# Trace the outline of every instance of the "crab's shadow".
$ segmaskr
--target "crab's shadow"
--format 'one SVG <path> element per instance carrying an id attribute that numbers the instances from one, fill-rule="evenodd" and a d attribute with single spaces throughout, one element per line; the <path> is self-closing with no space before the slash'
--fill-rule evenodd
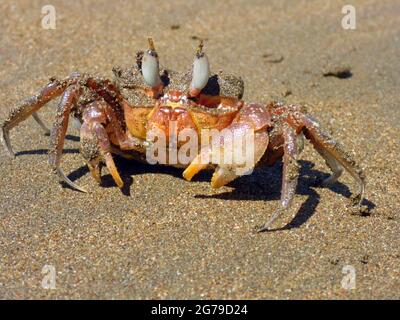
<path id="1" fill-rule="evenodd" d="M 178 178 L 182 178 L 182 169 L 181 169 L 159 165 L 151 165 L 132 160 L 128 160 L 115 155 L 113 156 L 114 160 L 119 173 L 124 183 L 124 185 L 121 191 L 124 196 L 131 196 L 131 186 L 133 183 L 133 177 L 139 175 L 155 173 L 156 174 L 164 174 Z M 70 180 L 74 182 L 84 176 L 90 174 L 87 166 L 83 165 L 70 173 L 67 176 Z M 100 186 L 104 188 L 116 188 L 116 185 L 111 175 L 107 173 L 107 170 L 103 170 L 102 173 L 101 182 Z M 62 183 L 63 187 L 72 189 L 70 186 L 63 182 Z M 207 179 L 205 176 L 203 180 Z"/>
<path id="2" fill-rule="evenodd" d="M 44 155 L 48 154 L 49 150 L 50 149 L 30 149 L 32 150 L 27 150 L 19 151 L 15 153 L 16 156 L 33 155 Z M 79 153 L 79 149 L 75 148 L 67 148 L 63 149 L 63 154 L 77 154 Z M 65 140 L 68 140 L 77 142 L 81 141 L 79 137 L 72 135 L 68 134 L 65 136 Z M 45 136 L 50 136 L 47 134 L 45 134 Z"/>
<path id="3" fill-rule="evenodd" d="M 235 201 L 246 200 L 261 201 L 276 200 L 280 199 L 282 172 L 282 163 L 280 162 L 271 167 L 265 167 L 257 169 L 250 175 L 241 177 L 228 184 L 233 190 L 216 194 L 208 195 L 197 194 L 194 198 L 203 199 L 218 199 Z M 321 182 L 330 175 L 315 169 L 314 165 L 311 161 L 299 160 L 300 168 L 299 182 L 297 187 L 296 194 L 304 195 L 308 196 L 306 201 L 302 204 L 296 215 L 288 224 L 281 228 L 274 229 L 269 231 L 286 230 L 299 227 L 307 221 L 314 213 L 320 201 L 320 197 L 315 188 L 319 188 Z M 124 187 L 120 190 L 124 195 L 129 196 L 131 195 L 130 189 L 133 182 L 132 176 L 151 173 L 161 174 L 165 174 L 182 179 L 182 170 L 171 167 L 156 165 L 151 165 L 124 159 L 116 156 L 115 161 L 120 173 L 121 177 L 124 182 Z M 344 197 L 350 199 L 352 194 L 347 185 L 337 182 L 331 186 L 327 187 L 332 191 Z M 88 166 L 84 165 L 68 174 L 68 178 L 74 182 L 89 173 Z M 102 179 L 101 186 L 107 188 L 115 188 L 115 182 L 110 174 L 103 174 Z M 202 171 L 192 180 L 199 182 L 210 181 L 211 173 Z M 46 149 L 19 151 L 17 155 L 45 154 L 49 151 Z M 375 204 L 365 198 L 362 203 L 370 210 L 375 209 Z M 64 149 L 63 153 L 79 153 L 79 149 Z M 72 136 L 68 136 L 69 139 L 74 140 L 80 139 Z M 70 188 L 67 184 L 63 183 L 63 187 Z"/>
<path id="4" fill-rule="evenodd" d="M 116 165 L 119 170 L 120 176 L 124 183 L 124 187 L 120 190 L 124 195 L 129 196 L 131 195 L 131 191 L 130 191 L 134 176 L 153 173 L 156 174 L 164 174 L 178 178 L 182 178 L 182 169 L 160 165 L 152 165 L 132 160 L 125 159 L 118 156 L 114 156 L 114 158 Z M 102 176 L 101 186 L 107 188 L 115 188 L 116 185 L 111 175 L 107 174 Z M 85 165 L 86 171 L 88 170 Z"/>
<path id="5" fill-rule="evenodd" d="M 271 167 L 265 167 L 257 169 L 250 175 L 241 177 L 228 184 L 233 190 L 216 194 L 208 195 L 201 194 L 195 195 L 195 198 L 202 199 L 217 199 L 238 201 L 243 200 L 258 201 L 279 200 L 281 192 L 282 166 L 282 162 L 279 162 Z M 320 201 L 320 196 L 315 189 L 321 188 L 321 182 L 325 179 L 329 177 L 330 174 L 314 169 L 315 165 L 311 161 L 299 160 L 300 170 L 299 181 L 296 192 L 298 194 L 307 196 L 306 200 L 301 206 L 296 215 L 288 224 L 283 227 L 271 230 L 269 231 L 286 230 L 299 227 L 307 221 L 314 213 Z M 130 195 L 130 187 L 133 181 L 132 176 L 149 173 L 166 174 L 182 179 L 182 170 L 171 167 L 144 164 L 123 159 L 116 157 L 116 163 L 120 170 L 121 176 L 126 186 L 122 189 L 123 194 Z M 332 186 L 324 187 L 351 200 L 352 194 L 348 186 L 339 182 L 335 182 Z M 195 182 L 210 182 L 212 172 L 202 171 L 192 180 Z M 115 183 L 110 175 L 105 175 L 102 179 L 102 187 L 115 187 Z M 370 210 L 375 209 L 375 204 L 365 198 L 362 203 Z M 71 179 L 75 177 L 70 176 Z"/>
<path id="6" fill-rule="evenodd" d="M 194 197 L 205 199 L 210 198 L 228 200 L 253 200 L 258 201 L 279 200 L 281 194 L 282 162 L 279 162 L 271 167 L 265 167 L 257 169 L 250 176 L 243 176 L 230 183 L 229 186 L 235 188 L 231 191 L 210 195 L 197 195 Z M 314 169 L 315 165 L 311 161 L 299 160 L 300 168 L 299 180 L 296 192 L 297 195 L 303 195 L 307 196 L 307 200 L 302 204 L 294 218 L 288 224 L 283 227 L 274 229 L 270 229 L 270 231 L 286 230 L 299 227 L 307 221 L 314 213 L 320 201 L 320 196 L 314 188 L 327 188 L 336 193 L 349 199 L 353 196 L 347 185 L 337 182 L 328 187 L 322 187 L 321 182 L 330 176 L 327 173 Z M 362 205 L 365 205 L 369 211 L 375 208 L 375 204 L 364 198 Z"/>

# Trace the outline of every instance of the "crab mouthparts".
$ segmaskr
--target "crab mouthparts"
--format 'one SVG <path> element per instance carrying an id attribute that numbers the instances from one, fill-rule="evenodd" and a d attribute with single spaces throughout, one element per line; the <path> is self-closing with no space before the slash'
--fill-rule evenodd
<path id="1" fill-rule="evenodd" d="M 183 92 L 177 91 L 172 91 L 167 93 L 162 97 L 162 101 L 163 105 L 168 106 L 174 108 L 182 106 L 182 104 L 186 104 L 188 100 L 187 96 L 182 93 Z"/>

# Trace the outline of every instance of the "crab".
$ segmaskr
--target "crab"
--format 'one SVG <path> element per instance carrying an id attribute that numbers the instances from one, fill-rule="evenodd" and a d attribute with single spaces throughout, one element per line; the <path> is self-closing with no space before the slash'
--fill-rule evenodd
<path id="1" fill-rule="evenodd" d="M 150 37 L 148 50 L 137 52 L 135 65 L 127 68 L 114 67 L 114 80 L 76 72 L 62 80 L 51 78 L 48 84 L 35 95 L 22 102 L 17 108 L 13 109 L 1 126 L 3 144 L 11 157 L 15 157 L 11 146 L 9 134 L 10 130 L 32 115 L 35 120 L 50 136 L 49 162 L 53 170 L 68 186 L 83 192 L 87 191 L 66 177 L 60 165 L 64 141 L 70 117 L 80 125 L 80 151 L 94 179 L 101 183 L 101 168 L 105 165 L 119 189 L 124 185 L 113 159 L 113 155 L 148 162 L 147 151 L 155 142 L 149 138 L 149 132 L 157 130 L 170 138 L 172 122 L 178 134 L 188 129 L 200 134 L 200 130 L 209 129 L 231 131 L 240 136 L 251 129 L 253 141 L 252 166 L 271 165 L 282 158 L 283 169 L 280 206 L 258 230 L 268 231 L 278 216 L 289 209 L 296 191 L 300 167 L 298 161 L 305 139 L 309 140 L 315 149 L 323 158 L 333 174 L 323 181 L 323 185 L 329 185 L 337 181 L 345 168 L 355 180 L 359 189 L 356 198 L 356 205 L 361 206 L 365 189 L 365 176 L 362 170 L 338 142 L 332 138 L 302 106 L 273 102 L 267 104 L 245 103 L 242 99 L 245 84 L 241 78 L 221 71 L 215 74 L 211 74 L 209 63 L 201 42 L 196 52 L 191 70 L 182 73 L 159 67 L 159 59 L 153 41 Z M 223 137 L 208 144 L 198 139 L 200 151 L 190 156 L 186 162 L 167 161 L 163 164 L 184 168 L 183 177 L 189 181 L 200 171 L 207 168 L 215 169 L 210 183 L 213 188 L 224 186 L 247 172 L 235 170 L 240 166 L 237 162 L 226 163 L 221 155 L 215 155 L 215 151 L 222 151 L 230 138 Z M 36 112 L 50 101 L 61 95 L 52 130 L 48 130 Z M 202 161 L 204 156 L 213 156 L 213 161 Z M 177 149 L 183 148 L 182 142 L 177 142 Z M 233 149 L 243 148 L 237 144 L 233 144 Z"/>

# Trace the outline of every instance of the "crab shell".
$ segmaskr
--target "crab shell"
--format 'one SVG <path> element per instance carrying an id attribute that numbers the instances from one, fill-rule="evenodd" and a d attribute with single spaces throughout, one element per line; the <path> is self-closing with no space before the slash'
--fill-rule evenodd
<path id="1" fill-rule="evenodd" d="M 242 78 L 221 72 L 211 75 L 207 84 L 196 98 L 189 98 L 188 94 L 191 82 L 191 72 L 182 73 L 164 69 L 161 73 L 161 77 L 164 87 L 163 94 L 158 97 L 152 97 L 146 89 L 140 70 L 136 67 L 122 69 L 117 67 L 113 69 L 116 82 L 124 98 L 123 102 L 125 122 L 127 127 L 132 136 L 145 140 L 147 132 L 153 128 L 161 130 L 168 139 L 170 132 L 170 121 L 176 121 L 177 133 L 184 129 L 190 128 L 195 130 L 199 133 L 201 129 L 216 129 L 221 130 L 229 125 L 235 117 L 242 106 L 241 100 L 244 90 L 244 84 Z"/>

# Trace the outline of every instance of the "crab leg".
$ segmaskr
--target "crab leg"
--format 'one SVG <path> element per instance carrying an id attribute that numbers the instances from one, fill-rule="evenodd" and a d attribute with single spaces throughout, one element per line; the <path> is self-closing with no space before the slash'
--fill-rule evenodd
<path id="1" fill-rule="evenodd" d="M 117 185 L 121 188 L 123 187 L 123 182 L 119 174 L 112 157 L 111 152 L 113 149 L 106 127 L 108 121 L 111 121 L 112 131 L 115 135 L 114 144 L 119 145 L 123 145 L 123 150 L 129 150 L 137 148 L 137 141 L 133 137 L 129 137 L 124 133 L 122 129 L 118 124 L 116 117 L 111 106 L 103 101 L 97 101 L 87 106 L 83 115 L 83 122 L 80 133 L 81 139 L 81 154 L 85 159 L 93 177 L 100 183 L 101 179 L 100 173 L 101 165 L 101 160 L 104 160 L 109 171 Z"/>
<path id="2" fill-rule="evenodd" d="M 344 151 L 343 147 L 326 132 L 322 130 L 318 122 L 309 116 L 302 116 L 302 122 L 304 126 L 304 133 L 307 139 L 311 141 L 315 148 L 325 159 L 328 165 L 332 170 L 334 174 L 329 180 L 325 180 L 324 184 L 335 181 L 340 175 L 343 167 L 351 174 L 358 184 L 359 191 L 356 197 L 354 198 L 358 206 L 361 206 L 361 203 L 364 197 L 365 187 L 365 176 L 362 169 L 360 168 L 352 158 L 351 155 Z"/>
<path id="3" fill-rule="evenodd" d="M 284 143 L 283 150 L 284 148 L 283 161 L 282 188 L 281 193 L 280 206 L 273 214 L 270 218 L 257 232 L 261 232 L 269 230 L 270 226 L 281 214 L 289 209 L 295 194 L 296 189 L 298 180 L 299 171 L 300 167 L 297 161 L 299 151 L 298 144 L 297 136 L 295 130 L 285 124 L 283 131 Z"/>
<path id="4" fill-rule="evenodd" d="M 45 135 L 49 135 L 50 133 L 50 129 L 48 129 L 46 125 L 43 122 L 37 113 L 38 112 L 34 112 L 32 115 L 32 116 L 34 119 L 39 125 L 41 127 L 45 133 Z"/>
<path id="5" fill-rule="evenodd" d="M 87 163 L 93 177 L 99 182 L 101 181 L 100 170 L 100 162 L 102 158 L 104 160 L 109 171 L 118 187 L 122 188 L 124 184 L 119 174 L 112 157 L 111 152 L 111 144 L 107 132 L 102 123 L 97 120 L 90 121 L 90 120 L 82 124 L 81 130 L 82 146 L 81 148 L 82 154 L 87 161 Z"/>
<path id="6" fill-rule="evenodd" d="M 95 123 L 92 125 L 92 129 L 96 136 L 97 137 L 100 150 L 101 153 L 104 158 L 107 167 L 115 182 L 119 188 L 122 188 L 124 184 L 119 174 L 112 157 L 111 152 L 111 147 L 109 139 L 106 131 L 103 125 L 99 123 Z"/>
<path id="7" fill-rule="evenodd" d="M 51 80 L 39 93 L 25 100 L 16 108 L 11 111 L 9 117 L 5 120 L 1 126 L 2 132 L 2 140 L 10 156 L 14 158 L 15 156 L 14 152 L 13 152 L 9 136 L 9 131 L 27 118 L 32 114 L 37 123 L 47 132 L 48 130 L 42 122 L 36 113 L 38 110 L 48 102 L 58 96 L 64 91 L 65 87 L 59 82 L 55 80 Z"/>
<path id="8" fill-rule="evenodd" d="M 322 181 L 322 185 L 325 186 L 329 186 L 335 183 L 342 174 L 343 172 L 343 166 L 327 151 L 322 148 L 317 144 L 313 144 L 318 153 L 323 157 L 327 165 L 332 171 L 332 175 Z"/>
<path id="9" fill-rule="evenodd" d="M 67 88 L 64 93 L 58 105 L 57 110 L 56 117 L 51 134 L 50 141 L 49 162 L 53 169 L 55 173 L 57 173 L 61 180 L 67 183 L 69 186 L 82 192 L 86 192 L 86 190 L 82 188 L 70 180 L 64 173 L 60 167 L 60 164 L 64 142 L 65 137 L 68 126 L 69 117 L 71 109 L 74 105 L 78 98 L 81 92 L 81 88 L 77 85 L 72 85 Z"/>

